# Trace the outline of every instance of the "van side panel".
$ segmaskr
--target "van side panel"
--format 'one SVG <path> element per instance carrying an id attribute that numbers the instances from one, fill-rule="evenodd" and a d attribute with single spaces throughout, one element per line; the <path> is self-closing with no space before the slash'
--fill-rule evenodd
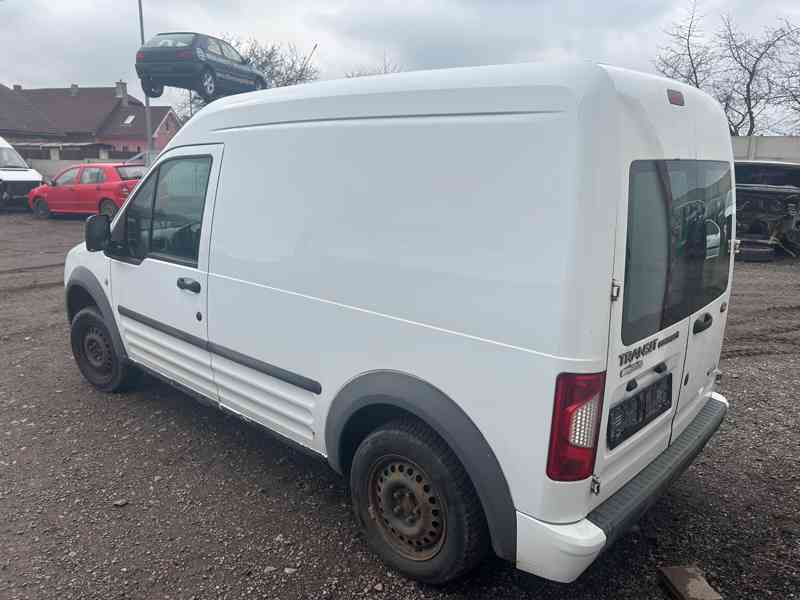
<path id="1" fill-rule="evenodd" d="M 587 481 L 563 486 L 564 499 L 545 503 L 544 467 L 552 412 L 553 382 L 560 371 L 601 371 L 605 364 L 607 300 L 601 325 L 565 338 L 563 328 L 580 322 L 575 306 L 607 298 L 607 284 L 577 300 L 571 291 L 576 223 L 589 230 L 592 222 L 577 208 L 578 180 L 590 187 L 592 178 L 579 175 L 578 145 L 587 141 L 578 134 L 577 102 L 571 94 L 548 88 L 550 109 L 493 113 L 340 119 L 253 126 L 217 131 L 226 151 L 214 226 L 208 297 L 209 337 L 213 342 L 322 383 L 321 395 L 281 386 L 265 374 L 227 369 L 225 382 L 219 380 L 221 400 L 243 386 L 235 378 L 249 379 L 251 418 L 261 419 L 293 439 L 325 454 L 325 422 L 331 400 L 348 381 L 367 371 L 386 370 L 408 373 L 439 388 L 470 416 L 495 452 L 518 510 L 554 521 L 577 520 L 586 514 Z M 609 252 L 581 253 L 583 267 L 606 280 L 610 267 Z M 313 416 L 311 423 L 292 406 L 307 406 Z"/>

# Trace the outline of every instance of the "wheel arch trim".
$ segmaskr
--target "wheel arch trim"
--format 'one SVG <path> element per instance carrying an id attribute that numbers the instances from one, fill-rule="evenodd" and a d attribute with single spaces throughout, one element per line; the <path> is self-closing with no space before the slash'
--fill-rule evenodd
<path id="1" fill-rule="evenodd" d="M 344 441 L 343 437 L 350 419 L 361 409 L 376 405 L 387 405 L 401 409 L 418 417 L 437 432 L 454 452 L 469 476 L 479 496 L 487 521 L 494 550 L 499 557 L 514 561 L 516 554 L 516 513 L 509 487 L 497 458 L 482 433 L 462 409 L 443 392 L 434 386 L 409 374 L 395 371 L 374 371 L 360 375 L 347 383 L 333 399 L 325 422 L 325 440 L 328 460 L 332 468 L 342 474 L 345 470 L 341 453 Z"/>
<path id="2" fill-rule="evenodd" d="M 70 310 L 69 303 L 70 293 L 77 287 L 81 288 L 92 298 L 99 309 L 111 335 L 114 349 L 120 357 L 127 360 L 127 356 L 111 305 L 97 277 L 87 268 L 83 266 L 77 266 L 71 274 L 65 289 L 65 306 L 67 313 L 67 318 L 70 319 Z"/>

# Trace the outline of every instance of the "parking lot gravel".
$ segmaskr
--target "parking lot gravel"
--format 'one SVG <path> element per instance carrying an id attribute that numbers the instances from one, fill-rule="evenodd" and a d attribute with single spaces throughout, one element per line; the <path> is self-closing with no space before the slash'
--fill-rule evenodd
<path id="1" fill-rule="evenodd" d="M 82 238 L 82 220 L 58 218 L 38 222 L 27 213 L 0 213 L 0 599 L 222 598 L 639 599 L 668 597 L 658 582 L 657 567 L 664 565 L 697 565 L 724 598 L 800 599 L 800 261 L 784 260 L 771 264 L 737 264 L 723 359 L 723 392 L 731 402 L 730 414 L 703 454 L 629 533 L 603 555 L 573 584 L 561 585 L 530 576 L 497 559 L 487 560 L 475 574 L 441 589 L 419 584 L 390 572 L 365 545 L 350 514 L 348 486 L 324 462 L 295 451 L 256 428 L 201 405 L 166 385 L 147 379 L 132 393 L 108 396 L 94 391 L 80 376 L 71 356 L 63 300 L 63 261 L 66 250 Z"/>

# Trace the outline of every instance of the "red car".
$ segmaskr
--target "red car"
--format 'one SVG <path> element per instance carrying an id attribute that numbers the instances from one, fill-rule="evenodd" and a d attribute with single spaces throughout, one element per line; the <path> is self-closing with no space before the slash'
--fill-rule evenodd
<path id="1" fill-rule="evenodd" d="M 46 218 L 51 214 L 72 213 L 85 214 L 98 212 L 113 217 L 145 172 L 145 167 L 141 165 L 118 163 L 88 163 L 70 167 L 58 174 L 51 182 L 43 184 L 30 191 L 28 197 L 29 205 L 36 217 Z"/>

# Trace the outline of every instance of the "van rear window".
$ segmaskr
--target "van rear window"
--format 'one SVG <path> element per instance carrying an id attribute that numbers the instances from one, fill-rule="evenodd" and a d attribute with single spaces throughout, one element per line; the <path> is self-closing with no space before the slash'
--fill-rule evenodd
<path id="1" fill-rule="evenodd" d="M 625 280 L 623 299 L 622 342 L 630 345 L 687 317 L 724 293 L 728 284 L 731 246 L 732 217 L 731 168 L 727 162 L 678 160 L 641 160 L 633 162 L 630 170 Z"/>

